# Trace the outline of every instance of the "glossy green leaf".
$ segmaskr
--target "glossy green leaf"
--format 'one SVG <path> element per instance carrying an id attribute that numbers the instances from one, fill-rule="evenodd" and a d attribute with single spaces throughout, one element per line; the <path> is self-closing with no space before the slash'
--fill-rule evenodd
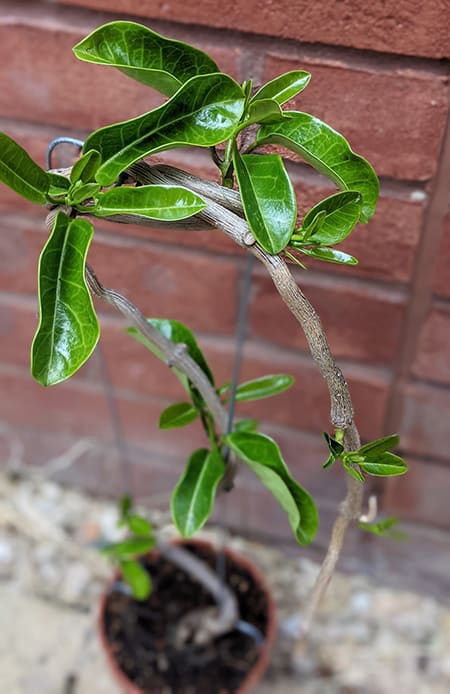
<path id="1" fill-rule="evenodd" d="M 116 21 L 101 26 L 75 46 L 73 50 L 76 56 L 81 60 L 93 63 L 113 66 L 128 76 L 169 96 L 173 94 L 190 78 L 197 75 L 219 72 L 219 68 L 209 56 L 197 49 L 179 41 L 163 37 L 143 25 L 126 21 Z"/>
<path id="2" fill-rule="evenodd" d="M 344 451 L 344 446 L 339 442 L 335 439 L 330 436 L 326 431 L 322 433 L 330 453 L 329 457 L 323 465 L 322 468 L 326 469 L 332 466 L 335 461 L 339 458 Z"/>
<path id="3" fill-rule="evenodd" d="M 383 453 L 392 449 L 399 445 L 400 438 L 398 434 L 394 434 L 378 439 L 366 444 L 359 449 L 358 453 L 364 455 L 373 456 L 374 454 L 378 454 Z"/>
<path id="4" fill-rule="evenodd" d="M 204 209 L 206 205 L 202 198 L 185 188 L 168 185 L 146 185 L 138 187 L 117 187 L 98 194 L 96 198 L 96 203 L 92 212 L 96 217 L 105 217 L 118 214 L 128 214 L 165 221 L 174 221 L 184 219 L 193 215 Z"/>
<path id="5" fill-rule="evenodd" d="M 128 121 L 105 127 L 91 134 L 85 142 L 84 151 L 95 149 L 100 152 L 103 162 L 96 174 L 96 181 L 105 186 L 111 185 L 125 168 L 143 157 L 176 147 L 185 145 L 208 147 L 219 144 L 231 136 L 243 113 L 245 99 L 241 87 L 230 77 L 221 73 L 207 75 L 201 75 L 190 79 L 163 105 L 148 113 Z"/>
<path id="6" fill-rule="evenodd" d="M 161 412 L 159 423 L 159 429 L 168 429 L 186 426 L 195 420 L 198 415 L 198 410 L 189 403 L 182 402 L 171 405 Z"/>
<path id="7" fill-rule="evenodd" d="M 100 153 L 92 149 L 87 151 L 76 161 L 71 170 L 70 179 L 71 183 L 75 183 L 79 180 L 86 184 L 95 180 L 95 174 L 101 162 Z"/>
<path id="8" fill-rule="evenodd" d="M 148 321 L 168 339 L 177 344 L 185 344 L 188 349 L 188 353 L 203 371 L 213 386 L 214 384 L 213 375 L 203 354 L 199 347 L 194 335 L 188 327 L 179 321 L 168 319 L 163 319 L 149 318 Z M 166 358 L 157 347 L 156 347 L 135 328 L 131 327 L 127 332 L 156 355 L 156 356 L 166 363 Z M 188 380 L 184 374 L 173 368 L 185 388 L 189 393 Z"/>
<path id="9" fill-rule="evenodd" d="M 323 200 L 312 208 L 305 216 L 299 234 L 305 229 L 307 234 L 308 243 L 330 246 L 341 242 L 350 234 L 359 220 L 360 216 L 362 199 L 360 193 L 349 191 L 335 194 Z M 310 228 L 313 224 L 317 225 L 315 230 Z"/>
<path id="10" fill-rule="evenodd" d="M 126 524 L 132 533 L 138 536 L 147 537 L 152 535 L 153 529 L 151 525 L 147 519 L 140 516 L 136 514 L 127 514 L 126 517 Z"/>
<path id="11" fill-rule="evenodd" d="M 310 73 L 302 71 L 294 70 L 283 74 L 270 81 L 261 87 L 252 98 L 252 102 L 269 99 L 273 99 L 280 105 L 293 98 L 304 89 L 308 85 L 311 78 Z"/>
<path id="12" fill-rule="evenodd" d="M 245 122 L 246 126 L 257 123 L 276 123 L 285 118 L 284 114 L 277 102 L 271 99 L 263 99 L 251 103 L 248 112 L 248 118 Z"/>
<path id="13" fill-rule="evenodd" d="M 298 246 L 294 244 L 292 246 L 304 254 L 323 261 L 346 265 L 354 265 L 358 264 L 358 260 L 352 256 L 336 249 L 323 246 L 315 248 L 307 248 Z"/>
<path id="14" fill-rule="evenodd" d="M 46 172 L 49 180 L 48 197 L 52 197 L 65 196 L 70 186 L 70 180 L 64 176 L 51 172 Z"/>
<path id="15" fill-rule="evenodd" d="M 262 434 L 240 432 L 235 432 L 225 437 L 227 444 L 250 468 L 259 478 L 263 484 L 270 490 L 287 514 L 290 523 L 298 542 L 302 544 L 309 544 L 316 534 L 318 527 L 318 515 L 316 506 L 311 496 L 292 477 L 282 457 L 280 449 L 274 440 Z"/>
<path id="16" fill-rule="evenodd" d="M 155 539 L 151 537 L 132 537 L 116 543 L 109 544 L 102 548 L 101 551 L 103 555 L 119 559 L 129 559 L 144 554 L 154 547 L 155 543 Z"/>
<path id="17" fill-rule="evenodd" d="M 375 476 L 391 476 L 400 475 L 406 473 L 408 469 L 408 467 L 404 460 L 398 456 L 389 452 L 385 452 L 379 455 L 367 456 L 364 461 L 360 465 L 361 469 L 368 474 Z"/>
<path id="18" fill-rule="evenodd" d="M 32 346 L 32 375 L 39 382 L 46 386 L 53 385 L 70 377 L 88 359 L 95 347 L 99 336 L 99 325 L 84 277 L 86 256 L 93 234 L 93 227 L 88 221 L 80 219 L 70 219 L 60 211 L 56 216 L 52 232 L 40 256 L 38 275 L 39 279 L 39 293 L 40 321 Z"/>
<path id="19" fill-rule="evenodd" d="M 353 152 L 344 137 L 328 125 L 317 118 L 308 114 L 292 111 L 287 113 L 292 117 L 278 124 L 262 125 L 257 134 L 257 141 L 259 145 L 272 143 L 279 144 L 297 153 L 306 161 L 319 171 L 330 178 L 340 189 L 357 191 L 361 194 L 363 201 L 360 222 L 368 222 L 374 213 L 378 197 L 379 187 L 378 179 L 371 165 L 364 159 Z"/>
<path id="20" fill-rule="evenodd" d="M 239 186 L 246 219 L 256 239 L 265 250 L 272 254 L 279 253 L 288 243 L 295 225 L 297 212 L 296 198 L 291 181 L 286 171 L 281 157 L 277 154 L 257 155 L 245 155 L 241 156 L 235 147 L 233 159 L 236 175 Z"/>
<path id="21" fill-rule="evenodd" d="M 212 511 L 217 486 L 225 471 L 224 462 L 219 452 L 214 450 L 209 452 L 205 449 L 199 449 L 193 453 L 189 459 L 184 472 L 174 490 L 171 501 L 171 506 L 173 521 L 182 536 L 188 538 L 193 536 L 205 523 Z"/>
<path id="22" fill-rule="evenodd" d="M 349 463 L 344 462 L 343 465 L 344 468 L 351 477 L 357 481 L 363 483 L 365 480 L 360 470 Z"/>
<path id="23" fill-rule="evenodd" d="M 323 436 L 325 440 L 331 454 L 336 458 L 340 457 L 344 450 L 344 446 L 339 442 L 328 434 L 327 432 L 323 432 Z"/>
<path id="24" fill-rule="evenodd" d="M 72 206 L 79 205 L 84 202 L 88 200 L 92 200 L 96 195 L 100 189 L 100 185 L 96 183 L 82 183 L 79 179 L 70 189 L 67 195 L 67 204 Z"/>
<path id="25" fill-rule="evenodd" d="M 50 184 L 50 180 L 48 174 L 32 160 L 25 150 L 21 147 L 12 139 L 5 134 L 0 132 L 0 181 L 4 183 L 18 194 L 32 202 L 45 205 Z"/>
<path id="26" fill-rule="evenodd" d="M 236 401 L 251 401 L 273 396 L 282 392 L 291 387 L 295 380 L 292 376 L 284 374 L 274 374 L 265 376 L 249 381 L 243 383 L 238 386 L 236 390 Z"/>
<path id="27" fill-rule="evenodd" d="M 326 211 L 323 210 L 316 213 L 315 215 L 307 224 L 303 223 L 301 229 L 297 230 L 296 231 L 291 240 L 296 240 L 298 235 L 298 240 L 304 243 L 306 243 L 313 234 L 320 229 L 325 220 L 327 215 Z"/>
<path id="28" fill-rule="evenodd" d="M 136 561 L 121 561 L 120 566 L 123 580 L 127 583 L 131 590 L 134 598 L 138 600 L 143 600 L 147 599 L 151 592 L 152 588 L 152 583 L 150 575 L 140 563 Z"/>

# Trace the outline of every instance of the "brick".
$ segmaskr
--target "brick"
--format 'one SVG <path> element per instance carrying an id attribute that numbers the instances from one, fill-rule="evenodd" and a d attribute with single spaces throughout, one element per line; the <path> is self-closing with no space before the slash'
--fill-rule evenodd
<path id="1" fill-rule="evenodd" d="M 350 67 L 342 61 L 311 60 L 301 53 L 293 58 L 275 54 L 267 56 L 263 79 L 268 80 L 284 72 L 301 68 L 311 72 L 312 78 L 308 88 L 292 101 L 292 107 L 319 117 L 344 135 L 351 144 L 352 149 L 368 159 L 374 167 L 378 174 L 406 180 L 426 180 L 432 177 L 436 169 L 440 145 L 445 125 L 449 99 L 446 77 L 424 71 L 400 70 L 390 72 L 364 66 Z"/>
<path id="2" fill-rule="evenodd" d="M 359 225 L 348 239 L 340 245 L 341 249 L 357 257 L 359 264 L 351 268 L 305 259 L 308 268 L 323 274 L 335 274 L 351 277 L 364 277 L 405 283 L 410 280 L 414 264 L 414 259 L 421 228 L 426 200 L 426 196 L 420 201 L 396 198 L 386 193 L 380 199 L 375 216 L 368 225 Z M 222 232 L 217 230 L 196 232 L 152 229 L 143 226 L 116 224 L 95 219 L 95 227 L 111 234 L 116 234 L 155 240 L 180 248 L 189 247 L 201 248 L 216 253 L 242 256 L 245 252 Z M 299 207 L 299 220 L 316 202 L 333 193 L 336 189 L 319 186 L 301 178 L 296 171 L 291 171 L 295 185 Z M 193 167 L 183 159 L 176 160 L 172 157 L 169 162 L 192 172 Z M 204 176 L 215 178 L 214 170 L 207 169 L 199 170 L 196 165 L 194 172 Z"/>
<path id="3" fill-rule="evenodd" d="M 383 498 L 383 511 L 387 514 L 398 514 L 402 519 L 439 526 L 443 528 L 450 528 L 450 507 L 448 501 L 448 483 L 450 471 L 447 465 L 441 465 L 425 460 L 414 460 L 408 459 L 409 470 L 405 476 L 388 480 L 386 492 Z"/>
<path id="4" fill-rule="evenodd" d="M 101 439 L 111 440 L 112 432 L 105 400 L 103 396 L 98 390 L 70 382 L 46 389 L 32 379 L 28 372 L 11 366 L 1 365 L 0 370 L 1 391 L 8 394 L 8 398 L 2 398 L 0 405 L 0 419 L 14 426 L 21 426 L 48 431 L 56 431 L 62 434 L 81 436 L 95 436 Z"/>
<path id="5" fill-rule="evenodd" d="M 72 464 L 62 465 L 60 469 L 54 471 L 51 477 L 55 481 L 76 486 L 96 495 L 117 497 L 130 492 L 135 500 L 146 498 L 146 503 L 166 511 L 169 507 L 170 494 L 182 470 L 184 461 L 173 459 L 159 455 L 153 458 L 148 452 L 129 446 L 118 452 L 116 446 L 92 437 L 82 438 L 54 432 L 2 425 L 0 445 L 1 460 L 6 463 L 12 451 L 20 451 L 20 461 L 27 465 L 39 467 L 52 465 L 55 460 L 72 460 Z"/>
<path id="6" fill-rule="evenodd" d="M 450 416 L 450 390 L 421 384 L 411 384 L 405 386 L 403 393 L 403 413 L 400 427 L 401 443 L 403 451 L 425 458 L 433 457 L 446 461 L 450 460 L 450 438 L 448 424 Z"/>
<path id="7" fill-rule="evenodd" d="M 11 426 L 56 433 L 69 436 L 91 437 L 108 442 L 114 441 L 113 428 L 107 402 L 102 387 L 77 380 L 71 380 L 57 386 L 46 389 L 32 379 L 28 372 L 4 363 L 0 368 L 0 385 L 3 393 L 8 393 L 8 398 L 4 398 L 0 404 L 0 420 Z M 131 393 L 117 392 L 116 399 L 122 422 L 124 440 L 135 446 L 143 448 L 152 456 L 171 456 L 184 461 L 192 449 L 204 443 L 204 436 L 196 424 L 181 432 L 159 431 L 158 422 L 160 411 L 170 403 L 166 400 L 140 397 Z"/>
<path id="8" fill-rule="evenodd" d="M 336 356 L 380 363 L 390 362 L 399 348 L 401 332 L 405 309 L 405 299 L 402 293 L 368 285 L 357 281 L 349 281 L 323 275 L 317 276 L 304 272 L 296 273 L 300 286 L 318 313 L 327 333 L 332 351 Z M 255 275 L 253 287 L 253 298 L 250 314 L 251 329 L 253 334 L 281 345 L 306 349 L 306 342 L 298 323 L 286 307 L 280 304 L 280 298 L 270 279 L 259 272 Z"/>
<path id="9" fill-rule="evenodd" d="M 436 267 L 434 277 L 434 291 L 439 295 L 447 297 L 450 297 L 450 285 L 448 279 L 448 269 L 450 266 L 450 210 L 444 219 L 440 247 L 438 255 L 436 259 Z"/>
<path id="10" fill-rule="evenodd" d="M 30 356 L 30 349 L 31 343 L 38 319 L 37 314 L 38 311 L 37 300 L 23 300 L 15 296 L 7 296 L 0 296 L 0 336 L 1 344 L 0 355 L 1 361 L 6 363 L 11 364 L 25 368 L 29 368 Z"/>
<path id="11" fill-rule="evenodd" d="M 303 0 L 296 3 L 280 0 L 275 5 L 270 0 L 232 3 L 225 9 L 219 0 L 210 0 L 189 4 L 176 0 L 170 3 L 156 3 L 151 0 L 60 0 L 61 4 L 89 7 L 98 10 L 113 11 L 152 18 L 198 24 L 294 39 L 305 42 L 331 44 L 387 52 L 426 56 L 439 58 L 448 56 L 448 34 L 446 30 L 450 20 L 448 4 L 443 0 L 433 3 L 412 3 L 408 0 L 389 0 L 362 8 L 358 0 L 346 0 L 343 4 L 329 0 L 319 3 L 310 3 Z"/>
<path id="12" fill-rule="evenodd" d="M 8 118 L 91 130 L 113 122 L 126 120 L 142 114 L 163 103 L 165 97 L 111 68 L 84 63 L 76 59 L 71 50 L 74 45 L 99 24 L 94 17 L 89 21 L 74 21 L 70 24 L 62 18 L 45 12 L 27 18 L 19 8 L 0 18 L 0 60 L 3 67 L 0 82 L 0 116 Z M 239 49 L 234 47 L 224 47 L 217 50 L 210 44 L 204 47 L 218 60 L 226 71 L 236 75 Z"/>
<path id="13" fill-rule="evenodd" d="M 102 283 L 124 293 L 148 316 L 174 318 L 186 323 L 194 329 L 225 334 L 234 333 L 238 266 L 234 260 L 214 258 L 187 250 L 182 255 L 175 250 L 162 248 L 157 245 L 131 243 L 125 239 L 114 240 L 98 235 L 90 251 L 90 261 Z"/>
<path id="14" fill-rule="evenodd" d="M 228 334 L 234 332 L 236 295 L 239 267 L 234 259 L 217 258 L 187 250 L 182 254 L 171 248 L 166 249 L 158 244 L 144 243 L 126 238 L 106 237 L 99 232 L 95 237 L 89 253 L 90 262 L 104 284 L 124 293 L 148 315 L 159 317 L 177 318 L 195 329 Z M 38 257 L 47 237 L 44 224 L 32 219 L 5 218 L 3 222 L 4 233 L 0 235 L 0 289 L 34 296 L 36 292 L 36 277 Z M 100 310 L 116 312 L 102 301 L 97 304 Z"/>
<path id="15" fill-rule="evenodd" d="M 397 197 L 383 185 L 375 214 L 371 221 L 365 225 L 359 224 L 352 233 L 339 247 L 357 258 L 360 264 L 351 268 L 305 259 L 307 267 L 327 274 L 336 273 L 351 277 L 357 276 L 405 282 L 411 278 L 416 250 L 420 235 L 427 195 L 421 191 L 415 190 L 409 191 L 404 198 Z M 298 214 L 300 220 L 311 207 L 326 197 L 334 193 L 337 189 L 312 182 L 295 167 L 287 165 L 293 180 L 298 202 Z"/>
<path id="16" fill-rule="evenodd" d="M 421 379 L 436 381 L 450 385 L 450 356 L 449 349 L 450 327 L 450 306 L 446 304 L 435 304 L 422 327 L 419 338 L 416 357 L 412 367 L 413 374 Z"/>
<path id="17" fill-rule="evenodd" d="M 44 220 L 40 221 L 32 218 L 21 218 L 5 215 L 1 218 L 2 230 L 0 237 L 0 290 L 35 296 L 37 289 L 37 265 L 40 253 L 48 235 L 44 227 Z"/>
<path id="18" fill-rule="evenodd" d="M 295 376 L 296 382 L 292 388 L 277 397 L 245 404 L 237 404 L 237 416 L 254 416 L 268 424 L 285 426 L 317 433 L 329 429 L 329 398 L 328 391 L 316 367 L 308 357 L 251 340 L 246 343 L 240 382 L 272 373 L 287 373 Z M 185 396 L 176 378 L 167 372 L 167 367 L 153 357 L 127 336 L 120 336 L 113 326 L 106 324 L 103 334 L 103 347 L 108 369 L 117 388 L 147 396 L 184 400 Z M 355 401 L 355 406 L 362 435 L 368 440 L 382 434 L 383 419 L 387 396 L 388 380 L 385 374 L 374 369 L 360 368 L 356 365 L 348 366 L 344 369 Z M 230 380 L 235 347 L 233 340 L 200 334 L 198 341 L 210 365 L 218 386 Z M 100 375 L 91 373 L 90 378 L 98 379 Z M 293 446 L 287 441 L 291 451 Z"/>
<path id="19" fill-rule="evenodd" d="M 247 416 L 254 416 L 262 420 L 289 426 L 315 433 L 330 430 L 329 413 L 329 396 L 327 388 L 316 366 L 311 359 L 294 354 L 252 343 L 248 347 L 242 373 L 242 381 L 271 373 L 287 373 L 296 377 L 295 385 L 284 393 L 272 398 L 239 405 L 237 412 Z M 357 423 L 364 438 L 371 439 L 381 435 L 389 381 L 386 374 L 373 369 L 348 364 L 344 369 L 344 374 L 348 382 L 354 403 Z"/>

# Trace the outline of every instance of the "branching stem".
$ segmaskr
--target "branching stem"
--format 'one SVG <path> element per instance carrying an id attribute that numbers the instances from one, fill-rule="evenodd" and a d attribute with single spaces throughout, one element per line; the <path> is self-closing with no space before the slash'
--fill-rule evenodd
<path id="1" fill-rule="evenodd" d="M 142 183 L 159 183 L 183 185 L 203 196 L 208 206 L 197 215 L 199 220 L 223 231 L 239 245 L 253 253 L 266 267 L 281 298 L 300 324 L 308 343 L 310 351 L 328 387 L 331 407 L 330 418 L 334 427 L 344 432 L 344 448 L 348 451 L 360 448 L 360 438 L 353 416 L 353 406 L 347 383 L 331 352 L 322 324 L 316 312 L 295 281 L 287 264 L 280 256 L 269 255 L 257 242 L 249 243 L 253 235 L 243 216 L 242 206 L 236 192 L 201 179 L 170 166 L 152 166 L 141 162 L 130 167 L 128 174 Z M 307 633 L 334 571 L 341 552 L 345 535 L 350 524 L 360 516 L 363 493 L 362 484 L 347 475 L 347 494 L 341 505 L 333 527 L 329 545 L 303 617 L 302 637 L 298 649 Z"/>
<path id="2" fill-rule="evenodd" d="M 240 246 L 254 254 L 266 268 L 283 301 L 300 324 L 308 343 L 311 354 L 328 386 L 331 407 L 330 418 L 334 427 L 343 431 L 345 451 L 356 450 L 360 447 L 360 437 L 353 418 L 353 406 L 347 383 L 331 352 L 322 324 L 316 312 L 295 281 L 287 264 L 280 256 L 268 254 L 255 240 L 244 218 L 239 193 L 166 165 L 151 165 L 141 162 L 130 166 L 126 173 L 139 184 L 157 183 L 182 185 L 201 195 L 208 205 L 191 220 L 191 226 L 199 228 L 216 228 L 222 230 Z M 226 413 L 205 375 L 185 351 L 181 351 L 151 326 L 133 304 L 113 290 L 107 290 L 101 286 L 92 271 L 88 268 L 87 277 L 92 291 L 114 305 L 147 337 L 163 350 L 170 363 L 182 370 L 200 391 L 215 421 L 219 432 L 224 433 L 226 429 Z M 341 552 L 346 532 L 350 524 L 360 516 L 363 492 L 362 484 L 347 475 L 347 495 L 341 504 L 333 527 L 329 545 L 303 616 L 302 636 L 293 655 L 301 657 L 303 643 L 332 576 Z M 153 222 L 127 215 L 117 215 L 110 221 L 137 222 L 154 226 Z"/>

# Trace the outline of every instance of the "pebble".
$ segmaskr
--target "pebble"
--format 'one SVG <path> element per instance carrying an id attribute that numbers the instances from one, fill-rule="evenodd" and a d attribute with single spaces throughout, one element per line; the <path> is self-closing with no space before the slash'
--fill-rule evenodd
<path id="1" fill-rule="evenodd" d="M 372 584 L 367 576 L 335 574 L 310 634 L 304 656 L 297 665 L 297 675 L 286 676 L 286 668 L 302 623 L 302 612 L 318 570 L 317 564 L 304 558 L 290 559 L 274 549 L 239 538 L 228 538 L 229 545 L 258 564 L 276 599 L 279 618 L 279 637 L 273 653 L 269 675 L 274 684 L 266 690 L 277 691 L 277 682 L 283 682 L 280 691 L 297 692 L 300 677 L 302 694 L 391 694 L 395 692 L 413 694 L 447 694 L 450 690 L 450 609 L 430 597 Z M 75 490 L 68 490 L 52 482 L 38 483 L 32 479 L 23 478 L 16 482 L 7 498 L 0 497 L 0 503 L 14 507 L 16 500 L 22 519 L 29 503 L 31 523 L 41 517 L 40 528 L 56 528 L 58 532 L 38 540 L 33 533 L 27 534 L 6 524 L 0 528 L 0 579 L 22 591 L 45 598 L 65 609 L 91 607 L 102 583 L 94 568 L 99 562 L 97 548 L 101 543 L 120 540 L 125 530 L 117 528 L 117 509 L 113 502 L 88 497 Z M 214 542 L 224 534 L 210 529 L 201 535 Z M 18 574 L 28 577 L 26 581 L 17 581 Z M 82 561 L 88 555 L 96 561 Z M 67 537 L 67 547 L 60 537 Z M 78 557 L 76 547 L 82 550 Z"/>

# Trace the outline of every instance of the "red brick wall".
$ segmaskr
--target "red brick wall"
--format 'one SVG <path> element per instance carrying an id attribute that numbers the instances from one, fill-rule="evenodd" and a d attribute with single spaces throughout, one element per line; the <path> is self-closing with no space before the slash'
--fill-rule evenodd
<path id="1" fill-rule="evenodd" d="M 82 137 L 91 129 L 147 111 L 162 101 L 160 96 L 111 69 L 79 63 L 70 48 L 98 24 L 120 17 L 140 20 L 164 34 L 185 40 L 211 53 L 221 68 L 240 80 L 250 77 L 260 81 L 292 68 L 311 70 L 312 84 L 298 98 L 298 106 L 323 118 L 346 135 L 356 150 L 371 160 L 381 178 L 381 200 L 374 220 L 354 233 L 344 246 L 361 261 L 355 270 L 321 264 L 307 273 L 297 272 L 298 280 L 322 316 L 332 346 L 351 385 L 364 439 L 399 430 L 412 473 L 378 488 L 385 509 L 412 521 L 440 528 L 450 528 L 450 297 L 448 268 L 450 261 L 450 223 L 448 188 L 450 177 L 450 144 L 446 135 L 450 5 L 446 2 L 326 0 L 322 3 L 238 0 L 226 7 L 215 0 L 159 3 L 148 0 L 70 0 L 16 3 L 3 1 L 0 13 L 0 128 L 20 141 L 42 165 L 48 140 L 63 133 Z M 64 477 L 103 492 L 118 491 L 124 484 L 105 393 L 104 375 L 98 355 L 70 382 L 47 391 L 33 382 L 28 373 L 29 344 L 36 325 L 35 266 L 45 236 L 41 212 L 1 187 L 0 292 L 2 457 L 7 458 L 15 439 L 27 462 L 38 464 L 68 448 L 80 436 L 94 442 Z M 194 328 L 221 381 L 229 378 L 243 254 L 219 233 L 166 233 L 100 223 L 90 258 L 103 282 L 130 295 L 147 315 L 176 317 Z M 341 474 L 321 472 L 324 449 L 318 433 L 329 425 L 327 391 L 307 354 L 305 340 L 261 269 L 255 270 L 243 377 L 278 371 L 294 373 L 298 380 L 291 392 L 249 408 L 281 442 L 291 467 L 318 497 L 325 520 L 322 541 L 343 486 Z M 181 393 L 173 376 L 123 333 L 120 319 L 101 305 L 104 356 L 114 383 L 135 489 L 147 496 L 166 492 L 182 468 L 186 453 L 201 437 L 195 426 L 173 434 L 157 430 L 157 413 Z M 267 534 L 285 540 L 289 534 L 285 521 L 248 476 L 241 483 L 246 503 L 238 510 L 228 501 L 226 514 L 229 524 L 258 531 L 264 523 Z M 302 208 L 309 206 L 329 189 L 326 181 L 294 160 L 290 165 Z M 166 158 L 205 176 L 213 170 L 204 152 L 171 152 Z M 109 447 L 99 452 L 96 440 Z"/>

